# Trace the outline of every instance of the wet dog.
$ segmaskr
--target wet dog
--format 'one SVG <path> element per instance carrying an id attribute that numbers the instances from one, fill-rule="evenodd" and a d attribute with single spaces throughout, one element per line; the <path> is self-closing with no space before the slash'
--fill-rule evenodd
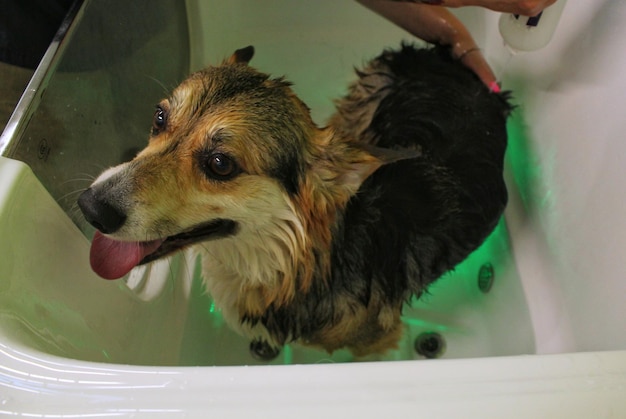
<path id="1" fill-rule="evenodd" d="M 285 343 L 295 342 L 332 351 L 346 347 L 357 356 L 382 353 L 395 347 L 402 333 L 402 305 L 464 259 L 483 242 L 497 224 L 508 199 L 503 177 L 503 160 L 507 139 L 505 124 L 511 108 L 506 94 L 492 93 L 442 47 L 420 49 L 404 44 L 398 51 L 387 50 L 361 70 L 326 127 L 318 127 L 311 119 L 307 106 L 291 91 L 289 82 L 260 72 L 247 65 L 253 54 L 252 47 L 241 49 L 226 61 L 191 75 L 156 107 L 148 146 L 131 161 L 104 171 L 78 200 L 86 219 L 97 228 L 91 248 L 91 267 L 104 278 L 120 278 L 134 267 L 192 245 L 202 255 L 205 286 L 231 326 L 250 339 L 252 352 L 263 358 L 273 358 Z"/>

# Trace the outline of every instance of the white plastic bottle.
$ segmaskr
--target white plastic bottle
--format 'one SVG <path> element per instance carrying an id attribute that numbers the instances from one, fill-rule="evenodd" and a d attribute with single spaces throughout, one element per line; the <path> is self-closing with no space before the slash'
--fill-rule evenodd
<path id="1" fill-rule="evenodd" d="M 552 38 L 567 0 L 558 0 L 558 1 L 542 11 L 539 15 L 532 17 L 510 14 L 504 14 L 500 17 L 499 24 L 499 29 L 502 37 L 507 45 L 514 51 L 532 51 L 537 50 L 546 46 Z"/>

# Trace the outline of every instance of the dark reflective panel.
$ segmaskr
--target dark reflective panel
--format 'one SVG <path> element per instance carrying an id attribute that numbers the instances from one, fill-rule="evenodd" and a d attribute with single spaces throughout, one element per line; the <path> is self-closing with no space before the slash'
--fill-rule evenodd
<path id="1" fill-rule="evenodd" d="M 185 4 L 175 0 L 138 0 L 127 2 L 119 0 L 93 1 L 86 0 L 70 22 L 64 22 L 66 31 L 61 31 L 51 46 L 38 69 L 0 141 L 0 152 L 4 155 L 26 162 L 61 206 L 85 233 L 90 231 L 76 206 L 76 200 L 79 194 L 103 169 L 129 159 L 147 143 L 154 105 L 185 77 L 189 69 L 189 45 Z"/>

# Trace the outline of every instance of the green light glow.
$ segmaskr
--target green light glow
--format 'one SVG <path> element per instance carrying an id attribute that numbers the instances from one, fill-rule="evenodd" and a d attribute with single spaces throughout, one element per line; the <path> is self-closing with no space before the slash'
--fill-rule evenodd
<path id="1" fill-rule="evenodd" d="M 283 364 L 286 365 L 291 365 L 293 362 L 293 351 L 290 345 L 285 345 L 283 348 Z"/>
<path id="2" fill-rule="evenodd" d="M 425 321 L 417 318 L 413 318 L 405 316 L 402 316 L 402 320 L 406 325 L 416 327 L 427 330 L 437 331 L 444 332 L 449 330 L 450 328 L 444 325 L 438 324 L 431 322 Z"/>

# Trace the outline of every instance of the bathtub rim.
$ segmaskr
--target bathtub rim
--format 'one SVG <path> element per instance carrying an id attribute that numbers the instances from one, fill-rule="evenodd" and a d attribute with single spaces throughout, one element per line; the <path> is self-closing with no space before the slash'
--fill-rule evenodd
<path id="1" fill-rule="evenodd" d="M 364 417 L 378 417 L 384 414 L 419 411 L 423 418 L 463 412 L 465 417 L 540 417 L 551 412 L 551 417 L 603 417 L 626 412 L 623 396 L 626 385 L 626 351 L 611 351 L 561 354 L 505 356 L 501 357 L 307 365 L 294 365 L 268 366 L 196 367 L 157 367 L 107 364 L 72 360 L 2 343 L 0 347 L 0 386 L 5 387 L 0 398 L 0 413 L 16 415 L 50 417 L 152 417 L 158 414 L 170 417 L 200 417 L 210 411 L 219 412 L 221 417 L 248 417 L 259 413 L 276 418 L 292 417 L 295 408 L 305 417 L 320 416 L 343 417 L 347 413 Z"/>

